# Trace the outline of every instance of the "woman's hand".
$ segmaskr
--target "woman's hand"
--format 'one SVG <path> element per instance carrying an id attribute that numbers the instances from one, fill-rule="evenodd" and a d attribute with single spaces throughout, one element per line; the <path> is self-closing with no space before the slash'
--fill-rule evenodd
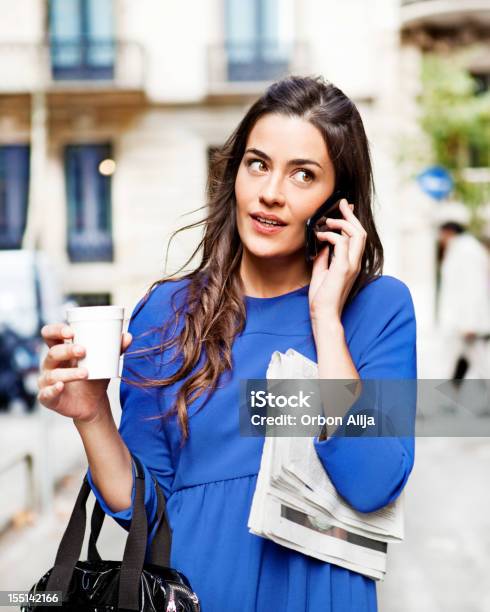
<path id="1" fill-rule="evenodd" d="M 326 225 L 332 229 L 341 229 L 341 235 L 333 231 L 315 232 L 319 240 L 329 242 L 332 246 L 322 249 L 313 262 L 312 274 L 309 291 L 310 315 L 313 321 L 324 317 L 340 321 L 342 310 L 352 287 L 361 268 L 361 261 L 365 246 L 367 233 L 353 212 L 354 205 L 343 199 L 339 207 L 345 219 L 333 219 L 327 218 Z M 334 249 L 333 257 L 329 268 L 328 266 L 328 256 L 330 247 Z"/>
<path id="2" fill-rule="evenodd" d="M 106 394 L 110 379 L 102 379 L 86 380 L 88 374 L 86 368 L 78 367 L 77 361 L 85 356 L 85 350 L 82 346 L 63 342 L 74 338 L 73 329 L 62 323 L 47 324 L 41 329 L 41 334 L 49 349 L 40 369 L 41 374 L 38 380 L 39 392 L 37 398 L 42 405 L 64 416 L 83 422 L 91 422 L 99 416 L 100 403 Z M 125 333 L 122 338 L 121 345 L 121 352 L 125 352 L 132 340 L 131 334 Z"/>

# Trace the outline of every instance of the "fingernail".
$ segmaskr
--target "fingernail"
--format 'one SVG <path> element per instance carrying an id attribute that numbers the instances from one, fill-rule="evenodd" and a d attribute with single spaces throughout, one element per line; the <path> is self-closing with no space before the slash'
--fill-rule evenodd
<path id="1" fill-rule="evenodd" d="M 64 327 L 62 330 L 63 335 L 67 336 L 70 335 L 71 335 L 71 331 L 69 327 Z"/>
<path id="2" fill-rule="evenodd" d="M 81 356 L 83 353 L 83 349 L 79 347 L 78 347 L 74 349 L 74 354 L 78 356 Z"/>

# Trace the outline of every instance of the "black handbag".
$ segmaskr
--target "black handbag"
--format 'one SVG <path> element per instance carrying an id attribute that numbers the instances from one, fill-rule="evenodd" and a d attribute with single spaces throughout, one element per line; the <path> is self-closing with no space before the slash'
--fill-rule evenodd
<path id="1" fill-rule="evenodd" d="M 91 489 L 85 476 L 66 529 L 59 546 L 54 565 L 29 591 L 29 603 L 20 608 L 22 612 L 33 612 L 59 610 L 74 612 L 109 612 L 127 610 L 143 612 L 200 612 L 200 604 L 187 579 L 182 573 L 168 567 L 170 552 L 171 534 L 167 516 L 165 499 L 157 481 L 153 478 L 157 493 L 157 529 L 150 548 L 150 562 L 145 564 L 148 530 L 148 524 L 144 502 L 144 470 L 137 457 L 133 456 L 136 475 L 134 509 L 122 561 L 103 561 L 97 550 L 96 544 L 104 520 L 105 514 L 97 500 L 94 506 L 91 519 L 91 530 L 88 546 L 88 557 L 86 561 L 79 560 L 83 544 L 86 524 L 86 501 Z M 42 605 L 45 591 L 61 591 L 61 605 Z"/>

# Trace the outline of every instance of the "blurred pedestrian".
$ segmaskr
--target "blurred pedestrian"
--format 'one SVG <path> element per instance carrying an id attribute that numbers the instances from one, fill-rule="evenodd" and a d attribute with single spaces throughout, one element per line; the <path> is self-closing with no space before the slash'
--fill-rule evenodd
<path id="1" fill-rule="evenodd" d="M 460 381 L 465 378 L 490 378 L 489 351 L 490 347 L 490 259 L 488 251 L 481 242 L 467 231 L 463 225 L 454 221 L 449 221 L 439 226 L 440 280 L 438 306 L 438 326 L 443 346 L 446 361 L 443 365 L 447 377 L 455 381 Z"/>

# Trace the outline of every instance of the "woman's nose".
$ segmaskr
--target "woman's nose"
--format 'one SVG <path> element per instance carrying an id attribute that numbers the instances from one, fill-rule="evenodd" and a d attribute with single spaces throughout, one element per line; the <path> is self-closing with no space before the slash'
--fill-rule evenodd
<path id="1" fill-rule="evenodd" d="M 280 179 L 272 177 L 263 185 L 263 187 L 259 194 L 259 200 L 265 204 L 285 204 L 285 198 L 281 188 Z"/>

